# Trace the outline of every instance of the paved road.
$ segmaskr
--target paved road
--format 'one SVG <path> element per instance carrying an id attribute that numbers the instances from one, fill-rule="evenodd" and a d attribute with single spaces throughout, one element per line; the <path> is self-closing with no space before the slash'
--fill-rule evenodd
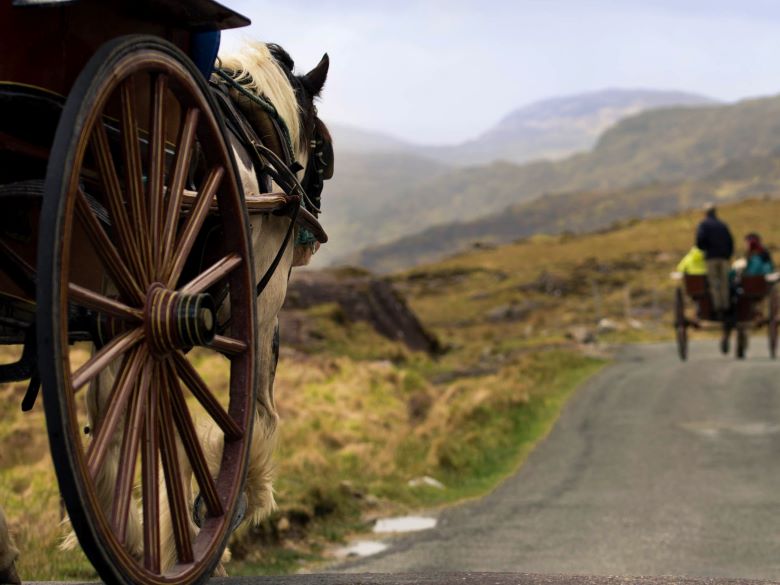
<path id="1" fill-rule="evenodd" d="M 749 360 L 740 362 L 717 355 L 713 341 L 693 344 L 689 363 L 680 363 L 671 344 L 626 349 L 621 358 L 578 391 L 566 408 L 549 437 L 533 452 L 521 470 L 488 497 L 442 513 L 436 529 L 397 539 L 388 552 L 338 567 L 335 571 L 432 574 L 444 571 L 495 571 L 552 574 L 621 575 L 685 575 L 702 577 L 780 579 L 780 363 L 768 360 L 764 342 L 755 338 Z"/>
<path id="2" fill-rule="evenodd" d="M 351 573 L 331 574 L 321 573 L 285 576 L 264 576 L 215 578 L 208 581 L 208 585 L 630 585 L 774 585 L 774 581 L 738 579 L 710 578 L 690 578 L 669 576 L 631 577 L 617 576 L 551 575 L 516 573 L 484 572 L 453 573 L 438 572 L 421 574 L 407 573 L 382 574 L 372 573 Z M 25 582 L 25 585 L 102 585 L 96 582 L 83 583 L 71 582 Z"/>

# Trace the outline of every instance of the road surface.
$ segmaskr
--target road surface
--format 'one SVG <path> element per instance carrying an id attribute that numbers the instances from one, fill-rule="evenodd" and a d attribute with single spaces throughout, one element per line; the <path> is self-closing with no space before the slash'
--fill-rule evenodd
<path id="1" fill-rule="evenodd" d="M 689 362 L 680 364 L 673 345 L 663 344 L 627 348 L 617 361 L 577 391 L 551 433 L 530 456 L 522 469 L 486 498 L 442 512 L 436 529 L 396 538 L 387 552 L 334 567 L 333 571 L 363 573 L 372 572 L 435 575 L 441 572 L 482 571 L 548 574 L 611 575 L 669 575 L 780 580 L 780 363 L 768 360 L 764 339 L 754 339 L 746 362 L 716 354 L 715 342 L 693 343 Z"/>

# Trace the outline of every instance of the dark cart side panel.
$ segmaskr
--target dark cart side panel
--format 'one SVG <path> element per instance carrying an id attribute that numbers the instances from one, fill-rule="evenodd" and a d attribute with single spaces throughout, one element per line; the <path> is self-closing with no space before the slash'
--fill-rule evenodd
<path id="1" fill-rule="evenodd" d="M 771 288 L 764 276 L 742 276 L 740 283 L 741 292 L 737 298 L 734 317 L 737 322 L 748 322 L 757 318 L 760 314 L 760 306 L 763 299 L 767 297 Z M 685 291 L 688 296 L 697 303 L 697 315 L 699 319 L 709 320 L 715 318 L 706 275 L 689 275 L 685 274 L 684 279 Z"/>
<path id="2" fill-rule="evenodd" d="M 44 88 L 66 96 L 73 82 L 91 55 L 106 41 L 127 34 L 149 34 L 168 40 L 189 54 L 192 32 L 236 27 L 249 24 L 249 20 L 211 0 L 197 0 L 186 2 L 170 0 L 111 1 L 101 0 L 78 0 L 73 2 L 43 6 L 14 6 L 10 0 L 0 0 L 0 50 L 4 56 L 0 63 L 0 82 L 22 83 Z"/>
<path id="3" fill-rule="evenodd" d="M 19 263 L 35 269 L 40 193 L 32 197 L 27 191 L 40 191 L 62 105 L 74 82 L 89 59 L 107 41 L 128 34 L 152 35 L 169 41 L 189 55 L 193 32 L 239 27 L 249 24 L 249 20 L 212 0 L 73 0 L 65 2 L 13 0 L 0 0 L 0 102 L 0 232 L 3 246 L 0 270 L 0 343 L 29 343 L 28 334 L 35 319 L 35 294 L 20 276 Z M 0 365 L 0 382 L 19 378 L 20 368 Z M 78 255 L 89 266 L 90 251 L 82 247 Z M 88 269 L 81 277 L 91 281 L 94 275 Z M 99 289 L 100 281 L 82 283 Z"/>

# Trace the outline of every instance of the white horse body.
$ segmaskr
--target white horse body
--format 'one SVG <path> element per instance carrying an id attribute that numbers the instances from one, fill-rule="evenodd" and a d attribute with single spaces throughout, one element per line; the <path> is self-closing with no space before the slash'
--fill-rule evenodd
<path id="1" fill-rule="evenodd" d="M 273 341 L 279 312 L 284 301 L 290 271 L 293 266 L 307 263 L 312 253 L 312 247 L 295 246 L 293 237 L 287 244 L 280 261 L 266 287 L 257 299 L 257 403 L 245 489 L 248 517 L 254 522 L 260 522 L 272 512 L 275 506 L 272 484 L 273 470 L 272 457 L 276 441 L 277 415 L 273 391 L 274 354 Z M 264 43 L 254 43 L 246 46 L 240 54 L 221 56 L 223 66 L 250 75 L 254 81 L 253 89 L 272 102 L 289 130 L 296 160 L 305 167 L 308 158 L 307 141 L 302 135 L 299 106 L 294 91 L 286 74 Z M 258 279 L 267 271 L 284 240 L 290 219 L 269 214 L 259 214 L 250 217 L 255 274 Z M 97 478 L 99 496 L 106 511 L 111 509 L 114 488 L 119 464 L 120 438 L 123 433 L 118 432 Z M 105 404 L 113 384 L 114 372 L 105 372 L 90 386 L 86 397 L 90 424 L 94 428 L 105 411 Z M 231 144 L 245 194 L 256 194 L 260 192 L 251 157 L 232 135 Z M 172 566 L 176 561 L 176 551 L 167 497 L 161 497 L 161 553 L 164 566 Z M 218 469 L 222 450 L 222 433 L 211 420 L 210 425 L 201 427 L 199 433 L 206 457 L 213 472 Z M 18 552 L 10 538 L 3 514 L 0 507 L 0 583 L 4 582 L 3 570 L 12 568 Z M 137 505 L 132 508 L 128 522 L 126 542 L 130 554 L 142 557 L 143 535 L 140 510 Z M 179 457 L 187 500 L 192 505 L 192 469 L 181 448 Z M 63 548 L 70 549 L 79 546 L 75 534 L 71 531 L 62 543 Z M 191 531 L 194 535 L 198 529 L 190 520 Z M 221 565 L 216 572 L 224 575 Z M 161 493 L 167 493 L 161 484 Z M 223 561 L 230 557 L 227 551 Z"/>
<path id="2" fill-rule="evenodd" d="M 273 343 L 278 317 L 286 295 L 289 274 L 292 267 L 307 263 L 311 255 L 311 249 L 300 250 L 292 238 L 287 244 L 282 257 L 262 293 L 258 296 L 256 305 L 258 386 L 254 425 L 244 492 L 247 498 L 247 514 L 252 522 L 259 523 L 274 510 L 275 504 L 272 484 L 274 468 L 272 458 L 275 446 L 278 416 L 273 393 L 273 373 L 275 369 Z M 289 130 L 296 160 L 305 168 L 308 157 L 305 140 L 295 139 L 301 135 L 300 113 L 295 94 L 284 72 L 264 44 L 254 43 L 246 46 L 243 52 L 236 55 L 220 56 L 223 66 L 249 74 L 254 81 L 252 89 L 262 94 L 273 103 Z M 289 226 L 289 219 L 268 214 L 258 214 L 250 217 L 251 236 L 256 278 L 261 278 L 271 265 L 283 242 Z M 245 194 L 256 194 L 261 191 L 251 157 L 235 137 L 231 136 L 231 144 Z M 205 454 L 211 468 L 215 471 L 221 458 L 222 446 L 222 433 L 212 420 L 208 426 L 200 429 Z M 162 559 L 168 567 L 176 562 L 176 550 L 166 498 L 161 501 Z M 185 456 L 179 456 L 189 502 L 192 502 L 191 487 L 192 471 Z M 198 532 L 196 526 L 190 521 L 192 533 Z M 140 546 L 142 535 L 140 528 L 137 532 Z M 223 563 L 229 559 L 229 551 L 225 552 Z M 221 566 L 216 573 L 225 574 Z M 275 184 L 274 191 L 281 190 Z"/>

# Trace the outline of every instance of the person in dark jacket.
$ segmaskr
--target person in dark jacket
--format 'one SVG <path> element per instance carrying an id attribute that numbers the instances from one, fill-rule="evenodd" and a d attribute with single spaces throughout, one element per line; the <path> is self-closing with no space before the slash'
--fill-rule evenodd
<path id="1" fill-rule="evenodd" d="M 704 251 L 707 265 L 707 273 L 714 309 L 717 317 L 721 319 L 730 306 L 729 277 L 730 259 L 734 251 L 733 238 L 727 224 L 718 219 L 715 205 L 709 204 L 705 208 L 705 217 L 698 226 L 696 234 L 696 246 Z"/>

